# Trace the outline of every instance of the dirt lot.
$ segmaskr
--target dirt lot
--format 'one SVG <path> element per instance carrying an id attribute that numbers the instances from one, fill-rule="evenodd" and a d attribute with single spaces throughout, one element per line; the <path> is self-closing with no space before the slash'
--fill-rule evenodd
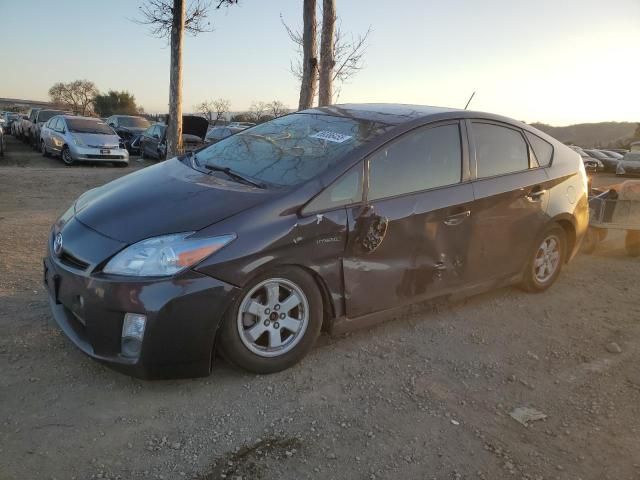
<path id="1" fill-rule="evenodd" d="M 639 479 L 640 475 L 640 262 L 623 254 L 621 236 L 611 236 L 593 256 L 577 256 L 551 291 L 535 296 L 509 287 L 450 305 L 440 303 L 416 309 L 413 315 L 340 338 L 323 337 L 308 358 L 291 370 L 270 376 L 248 375 L 218 361 L 211 378 L 181 381 L 143 382 L 118 374 L 81 355 L 52 323 L 41 281 L 41 258 L 50 225 L 81 192 L 148 164 L 134 160 L 128 169 L 87 166 L 64 168 L 58 159 L 44 159 L 10 138 L 7 157 L 0 159 L 0 479 L 200 479 L 344 479 Z M 515 407 L 532 406 L 548 416 L 524 427 L 508 415 Z M 616 180 L 601 176 L 595 180 L 601 184 Z"/>

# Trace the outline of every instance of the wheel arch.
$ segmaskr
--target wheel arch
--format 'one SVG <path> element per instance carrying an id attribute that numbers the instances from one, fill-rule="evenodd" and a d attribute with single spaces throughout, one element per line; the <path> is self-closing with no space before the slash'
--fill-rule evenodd
<path id="1" fill-rule="evenodd" d="M 561 214 L 551 219 L 550 224 L 557 224 L 564 230 L 567 243 L 567 251 L 568 253 L 565 258 L 565 263 L 568 263 L 571 259 L 576 251 L 578 245 L 577 230 L 574 219 L 568 214 Z"/>

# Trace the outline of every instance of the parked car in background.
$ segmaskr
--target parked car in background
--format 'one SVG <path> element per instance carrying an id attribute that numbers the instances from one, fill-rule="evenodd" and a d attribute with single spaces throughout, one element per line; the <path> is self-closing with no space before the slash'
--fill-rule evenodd
<path id="1" fill-rule="evenodd" d="M 130 154 L 137 154 L 139 149 L 131 144 L 150 126 L 150 122 L 145 118 L 140 116 L 120 115 L 112 115 L 106 119 L 106 122 L 113 128 L 123 141 L 125 146 Z M 137 147 L 138 142 L 134 143 Z"/>
<path id="2" fill-rule="evenodd" d="M 601 152 L 616 160 L 621 160 L 624 156 L 625 155 L 614 151 L 608 150 L 600 150 L 600 152 Z"/>
<path id="3" fill-rule="evenodd" d="M 139 144 L 140 154 L 142 158 L 151 158 L 161 160 L 166 159 L 166 139 L 167 125 L 162 123 L 156 123 L 148 128 L 141 136 L 139 140 Z M 183 144 L 185 152 L 192 151 L 204 145 L 209 122 L 205 118 L 198 116 L 184 115 L 183 118 Z"/>
<path id="4" fill-rule="evenodd" d="M 629 152 L 624 155 L 623 159 L 619 161 L 616 170 L 616 174 L 622 176 L 635 176 L 640 175 L 640 151 L 635 152 Z"/>
<path id="5" fill-rule="evenodd" d="M 205 138 L 205 142 L 209 144 L 216 143 L 222 139 L 248 128 L 249 127 L 234 127 L 220 126 L 218 127 L 214 127 L 208 131 Z"/>
<path id="6" fill-rule="evenodd" d="M 256 126 L 256 123 L 248 122 L 231 122 L 226 126 L 234 128 L 247 128 L 251 127 Z"/>
<path id="7" fill-rule="evenodd" d="M 392 317 L 395 308 L 441 296 L 518 284 L 528 291 L 540 292 L 550 287 L 579 247 L 588 224 L 587 178 L 579 155 L 541 131 L 517 121 L 487 113 L 419 106 L 370 104 L 321 107 L 283 116 L 226 138 L 193 154 L 174 158 L 86 192 L 53 224 L 44 261 L 44 276 L 53 316 L 67 336 L 85 353 L 121 371 L 144 378 L 208 375 L 217 349 L 236 366 L 258 373 L 276 372 L 294 365 L 311 349 L 323 326 L 335 334 Z"/>
<path id="8" fill-rule="evenodd" d="M 33 108 L 28 111 L 26 118 L 21 119 L 19 130 L 19 134 L 18 138 L 22 140 L 28 144 L 30 137 L 31 128 L 35 122 L 37 114 L 42 108 Z"/>
<path id="9" fill-rule="evenodd" d="M 580 155 L 586 170 L 590 172 L 601 172 L 605 170 L 604 165 L 601 161 L 590 156 L 580 147 L 573 145 L 569 145 L 569 147 Z"/>
<path id="10" fill-rule="evenodd" d="M 2 126 L 5 134 L 12 134 L 13 123 L 21 120 L 21 116 L 19 113 L 11 112 L 4 112 L 2 116 Z"/>
<path id="11" fill-rule="evenodd" d="M 34 149 L 38 150 L 40 146 L 40 137 L 41 129 L 45 122 L 54 116 L 68 113 L 60 110 L 47 109 L 43 109 L 36 112 L 35 118 L 33 122 L 30 126 L 30 130 L 28 134 L 29 140 Z"/>
<path id="12" fill-rule="evenodd" d="M 615 152 L 624 156 L 625 154 L 629 152 L 629 151 L 630 150 L 626 149 L 611 148 L 606 150 L 610 151 Z"/>
<path id="13" fill-rule="evenodd" d="M 87 117 L 68 115 L 58 115 L 47 121 L 41 130 L 40 147 L 43 157 L 52 154 L 59 155 L 66 165 L 71 165 L 78 161 L 111 162 L 118 166 L 127 166 L 129 161 L 129 154 L 119 137 L 111 127 L 100 119 Z"/>
<path id="14" fill-rule="evenodd" d="M 20 134 L 22 126 L 22 121 L 29 117 L 23 114 L 19 114 L 19 118 L 13 121 L 11 125 L 11 135 L 15 137 L 16 138 L 20 138 Z"/>
<path id="15" fill-rule="evenodd" d="M 583 149 L 590 157 L 595 158 L 599 160 L 603 163 L 604 167 L 604 171 L 611 172 L 615 172 L 619 160 L 613 158 L 596 149 Z"/>

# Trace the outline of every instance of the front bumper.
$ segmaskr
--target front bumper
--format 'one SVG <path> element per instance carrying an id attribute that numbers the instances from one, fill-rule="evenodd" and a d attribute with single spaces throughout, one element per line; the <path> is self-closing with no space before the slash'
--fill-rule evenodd
<path id="1" fill-rule="evenodd" d="M 52 314 L 62 331 L 83 352 L 117 370 L 135 377 L 150 379 L 206 376 L 210 372 L 215 334 L 225 312 L 237 292 L 237 288 L 218 280 L 193 271 L 188 271 L 176 277 L 148 279 L 110 276 L 77 271 L 50 254 L 44 260 L 44 282 L 49 294 Z M 122 325 L 126 312 L 145 314 L 147 321 L 140 357 L 129 358 L 120 354 Z"/>
<path id="2" fill-rule="evenodd" d="M 76 161 L 94 161 L 101 162 L 99 161 L 114 162 L 129 162 L 129 153 L 126 148 L 98 149 L 100 148 L 84 147 L 70 144 L 69 147 L 72 157 Z"/>

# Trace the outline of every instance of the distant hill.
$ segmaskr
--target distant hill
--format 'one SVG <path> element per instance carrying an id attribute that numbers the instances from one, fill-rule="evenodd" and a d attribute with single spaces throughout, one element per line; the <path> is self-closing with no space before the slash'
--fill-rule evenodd
<path id="1" fill-rule="evenodd" d="M 626 147 L 634 137 L 634 134 L 639 127 L 640 123 L 626 122 L 602 122 L 600 123 L 590 123 L 578 124 L 561 127 L 555 127 L 550 125 L 539 123 L 532 123 L 531 125 L 559 140 L 564 143 L 578 145 L 584 147 Z"/>

